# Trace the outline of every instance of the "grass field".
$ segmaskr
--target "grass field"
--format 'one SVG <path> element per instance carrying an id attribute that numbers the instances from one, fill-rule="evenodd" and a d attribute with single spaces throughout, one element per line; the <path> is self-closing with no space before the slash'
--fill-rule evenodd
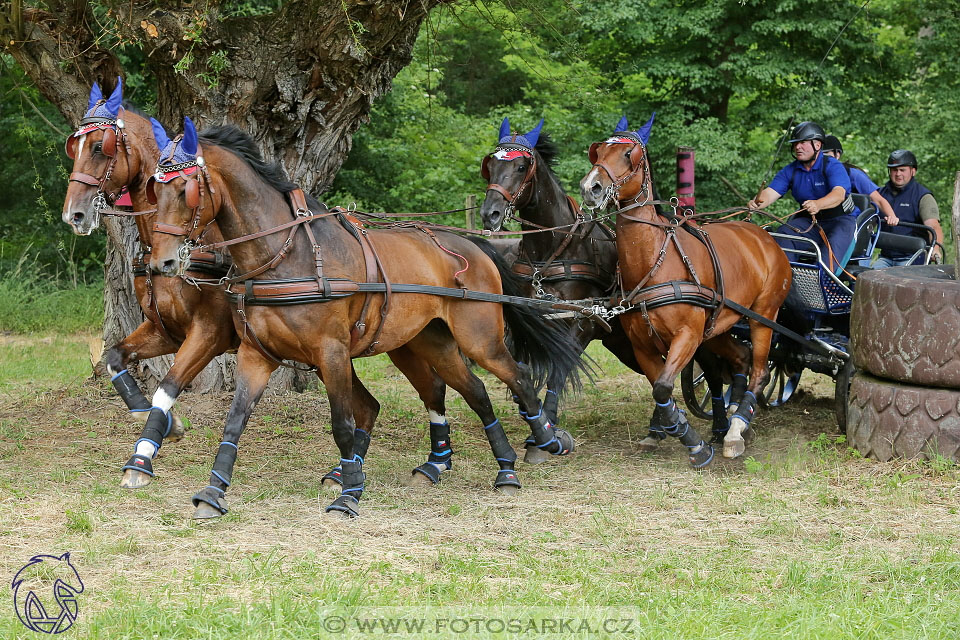
<path id="1" fill-rule="evenodd" d="M 653 408 L 648 385 L 598 350 L 591 350 L 604 369 L 603 378 L 568 403 L 563 424 L 577 437 L 577 450 L 570 458 L 517 468 L 525 488 L 514 498 L 492 492 L 495 467 L 477 418 L 451 392 L 450 411 L 455 467 L 438 488 L 405 487 L 410 469 L 424 461 L 429 448 L 425 415 L 410 387 L 383 357 L 358 362 L 359 373 L 384 406 L 365 466 L 368 477 L 361 518 L 349 521 L 322 513 L 332 495 L 318 491 L 318 480 L 338 456 L 329 433 L 327 403 L 321 392 L 268 397 L 259 405 L 243 439 L 227 516 L 216 522 L 194 523 L 189 498 L 207 479 L 230 397 L 184 395 L 176 410 L 191 421 L 184 441 L 164 446 L 155 463 L 158 479 L 142 491 L 119 490 L 120 470 L 139 431 L 106 381 L 86 381 L 90 366 L 86 338 L 4 337 L 0 351 L 0 579 L 9 580 L 33 555 L 70 553 L 84 584 L 77 624 L 60 637 L 101 638 L 588 637 L 673 638 L 955 638 L 960 636 L 960 474 L 952 465 L 911 462 L 881 464 L 862 459 L 834 433 L 831 381 L 810 375 L 801 385 L 803 392 L 783 408 L 760 412 L 757 439 L 745 460 L 721 460 L 705 473 L 692 473 L 676 441 L 647 456 L 635 452 Z M 503 387 L 491 381 L 488 386 L 515 446 L 526 434 Z M 0 609 L 0 638 L 34 637 L 16 619 L 9 593 Z M 406 619 L 395 633 L 358 626 L 382 619 Z"/>

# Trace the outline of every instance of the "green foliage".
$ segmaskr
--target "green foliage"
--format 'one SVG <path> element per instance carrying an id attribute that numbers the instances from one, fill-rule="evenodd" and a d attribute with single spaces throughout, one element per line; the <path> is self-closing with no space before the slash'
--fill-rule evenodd
<path id="1" fill-rule="evenodd" d="M 35 255 L 23 254 L 12 269 L 0 269 L 0 331 L 69 333 L 95 330 L 101 323 L 103 317 L 102 282 L 98 280 L 88 283 L 78 279 L 60 278 L 50 274 L 37 260 Z"/>
<path id="2" fill-rule="evenodd" d="M 675 147 L 695 146 L 697 162 L 697 197 L 699 210 L 715 210 L 743 203 L 791 157 L 787 146 L 774 155 L 790 120 L 815 119 L 843 140 L 848 159 L 862 167 L 881 185 L 886 179 L 885 158 L 892 148 L 907 147 L 916 150 L 922 166 L 918 178 L 936 192 L 944 214 L 948 209 L 954 170 L 960 163 L 960 135 L 952 124 L 960 120 L 960 100 L 952 86 L 960 65 L 950 51 L 960 34 L 958 11 L 953 3 L 876 0 L 863 11 L 859 0 L 790 2 L 755 0 L 715 3 L 686 0 L 591 2 L 548 1 L 442 6 L 423 27 L 411 64 L 395 79 L 393 92 L 374 107 L 370 124 L 355 135 L 353 152 L 327 196 L 329 203 L 361 202 L 365 208 L 398 211 L 449 209 L 462 206 L 464 196 L 484 187 L 477 175 L 481 157 L 492 149 L 500 119 L 507 114 L 517 130 L 532 127 L 540 116 L 561 150 L 556 169 L 571 196 L 587 167 L 585 148 L 608 133 L 622 113 L 638 126 L 655 110 L 658 114 L 650 144 L 655 173 L 664 196 L 672 193 Z M 784 198 L 773 210 L 782 214 L 792 211 L 792 198 Z"/>

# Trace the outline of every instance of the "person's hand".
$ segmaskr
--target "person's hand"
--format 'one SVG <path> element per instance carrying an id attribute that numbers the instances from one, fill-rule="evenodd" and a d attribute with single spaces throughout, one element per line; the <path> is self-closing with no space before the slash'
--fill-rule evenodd
<path id="1" fill-rule="evenodd" d="M 801 207 L 808 213 L 812 216 L 817 214 L 820 210 L 819 204 L 817 200 L 807 200 L 802 203 Z"/>
<path id="2" fill-rule="evenodd" d="M 753 209 L 762 209 L 764 202 L 758 197 L 758 198 L 750 200 L 747 204 L 748 208 Z"/>
<path id="3" fill-rule="evenodd" d="M 896 226 L 899 222 L 899 218 L 895 214 L 891 213 L 888 217 L 885 218 L 885 223 L 891 226 Z"/>
<path id="4" fill-rule="evenodd" d="M 939 246 L 935 246 L 931 255 L 931 263 L 938 264 L 943 264 L 943 253 L 941 247 Z"/>

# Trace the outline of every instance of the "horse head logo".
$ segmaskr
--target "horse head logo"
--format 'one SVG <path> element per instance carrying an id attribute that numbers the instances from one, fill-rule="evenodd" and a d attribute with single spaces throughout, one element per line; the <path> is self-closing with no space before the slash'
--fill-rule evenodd
<path id="1" fill-rule="evenodd" d="M 84 591 L 84 586 L 78 572 L 70 560 L 70 552 L 61 556 L 37 555 L 31 558 L 28 564 L 21 568 L 14 577 L 11 585 L 16 613 L 22 624 L 32 631 L 48 634 L 58 634 L 70 628 L 76 620 L 78 613 L 78 605 L 76 596 Z"/>

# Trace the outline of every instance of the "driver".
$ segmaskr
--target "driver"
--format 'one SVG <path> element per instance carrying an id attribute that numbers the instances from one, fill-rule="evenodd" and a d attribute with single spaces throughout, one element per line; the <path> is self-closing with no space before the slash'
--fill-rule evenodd
<path id="1" fill-rule="evenodd" d="M 850 179 L 842 163 L 821 153 L 825 132 L 816 122 L 805 121 L 795 125 L 790 141 L 795 160 L 784 167 L 758 197 L 748 203 L 749 208 L 764 209 L 790 191 L 802 210 L 777 229 L 777 233 L 806 238 L 817 244 L 824 260 L 832 271 L 839 273 L 847 261 L 853 248 L 856 218 L 859 213 L 850 196 L 851 186 Z M 779 237 L 776 242 L 786 250 L 809 250 L 809 243 Z M 811 224 L 815 215 L 817 224 Z"/>

